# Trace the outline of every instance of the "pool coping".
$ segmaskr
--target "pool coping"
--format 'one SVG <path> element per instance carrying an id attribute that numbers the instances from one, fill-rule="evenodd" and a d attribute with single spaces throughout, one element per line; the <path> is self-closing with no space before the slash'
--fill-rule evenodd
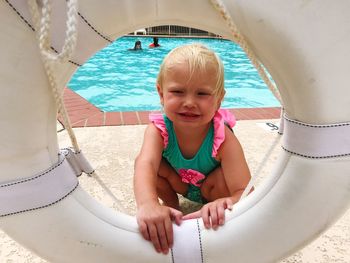
<path id="1" fill-rule="evenodd" d="M 123 125 L 140 125 L 149 123 L 148 116 L 150 112 L 158 112 L 156 111 L 140 111 L 118 112 L 104 112 L 86 100 L 68 87 L 65 87 L 63 96 L 65 104 L 71 124 L 73 128 L 80 127 L 118 126 Z M 279 119 L 280 117 L 281 107 L 266 107 L 264 108 L 237 108 L 229 109 L 235 116 L 237 120 L 248 120 L 271 119 Z M 61 116 L 57 120 L 62 123 Z"/>

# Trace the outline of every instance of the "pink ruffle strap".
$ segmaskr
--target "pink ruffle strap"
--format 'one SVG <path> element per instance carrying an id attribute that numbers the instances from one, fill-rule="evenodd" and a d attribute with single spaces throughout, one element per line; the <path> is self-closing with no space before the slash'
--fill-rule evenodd
<path id="1" fill-rule="evenodd" d="M 149 116 L 149 120 L 159 129 L 164 142 L 164 149 L 167 147 L 169 138 L 168 132 L 166 128 L 166 124 L 165 124 L 163 115 L 160 113 L 151 113 Z"/>
<path id="2" fill-rule="evenodd" d="M 216 157 L 218 153 L 218 150 L 225 139 L 225 124 L 232 128 L 236 124 L 236 120 L 233 114 L 228 111 L 229 110 L 223 109 L 219 109 L 214 116 L 213 120 L 214 126 L 214 140 L 213 144 L 212 157 Z"/>

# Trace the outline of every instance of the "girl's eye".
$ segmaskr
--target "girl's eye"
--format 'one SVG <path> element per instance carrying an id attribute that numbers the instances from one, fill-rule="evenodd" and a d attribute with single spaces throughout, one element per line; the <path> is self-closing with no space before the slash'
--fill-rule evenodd
<path id="1" fill-rule="evenodd" d="M 201 96 L 210 96 L 211 94 L 207 92 L 198 92 L 198 95 Z"/>
<path id="2" fill-rule="evenodd" d="M 181 94 L 184 92 L 180 90 L 171 90 L 170 93 L 177 94 Z"/>

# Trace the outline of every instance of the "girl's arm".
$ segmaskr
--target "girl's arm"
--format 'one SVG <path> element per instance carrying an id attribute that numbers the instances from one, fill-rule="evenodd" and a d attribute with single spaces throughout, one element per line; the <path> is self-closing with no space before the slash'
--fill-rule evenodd
<path id="1" fill-rule="evenodd" d="M 140 152 L 135 161 L 134 190 L 137 207 L 137 220 L 141 234 L 147 240 L 152 242 L 157 252 L 169 253 L 168 252 L 173 243 L 173 237 L 172 220 L 175 219 L 176 224 L 180 224 L 182 216 L 181 212 L 176 210 L 159 204 L 157 192 L 157 176 L 160 163 L 162 156 L 163 144 L 163 140 L 157 128 L 151 123 L 146 129 L 143 144 Z"/>
<path id="2" fill-rule="evenodd" d="M 135 160 L 134 169 L 134 191 L 136 202 L 138 207 L 143 205 L 145 203 L 158 203 L 158 196 L 156 190 L 157 175 L 162 154 L 163 144 L 162 138 L 158 130 L 153 124 L 149 124 L 145 131 L 143 143 L 140 152 Z"/>
<path id="3" fill-rule="evenodd" d="M 250 180 L 251 176 L 244 154 L 243 150 L 240 143 L 235 135 L 226 126 L 225 133 L 225 140 L 221 146 L 219 150 L 219 155 L 221 159 L 221 166 L 226 183 L 232 198 L 232 202 L 234 203 L 238 202 L 240 197 Z"/>

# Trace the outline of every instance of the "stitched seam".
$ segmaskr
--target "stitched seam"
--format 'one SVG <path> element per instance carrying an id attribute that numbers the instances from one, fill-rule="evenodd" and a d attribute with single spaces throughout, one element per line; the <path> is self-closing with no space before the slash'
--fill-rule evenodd
<path id="1" fill-rule="evenodd" d="M 53 202 L 46 205 L 34 208 L 27 209 L 15 212 L 9 213 L 8 214 L 0 215 L 0 218 L 3 217 L 18 214 L 22 213 L 36 210 L 48 207 L 53 205 L 59 202 L 64 199 L 69 195 L 78 187 L 79 183 L 78 181 L 77 183 L 72 190 L 65 195 L 59 199 Z"/>
<path id="2" fill-rule="evenodd" d="M 292 154 L 307 158 L 314 159 L 319 159 L 334 158 L 339 157 L 350 156 L 350 153 L 340 154 L 336 155 L 320 156 L 316 156 L 306 155 L 294 152 L 289 150 L 282 146 L 281 146 L 283 150 Z"/>
<path id="3" fill-rule="evenodd" d="M 102 38 L 110 43 L 114 42 L 113 41 L 109 39 L 101 33 L 94 27 L 90 24 L 86 18 L 79 12 L 78 13 L 78 14 L 87 25 L 96 33 Z"/>
<path id="4" fill-rule="evenodd" d="M 337 124 L 321 125 L 316 125 L 304 123 L 294 120 L 290 119 L 285 116 L 284 115 L 284 119 L 289 122 L 302 126 L 316 128 L 332 128 L 337 127 L 350 126 L 350 123 L 341 123 Z"/>
<path id="5" fill-rule="evenodd" d="M 175 263 L 173 251 L 172 247 L 171 250 L 170 249 L 171 253 L 172 263 Z"/>
<path id="6" fill-rule="evenodd" d="M 60 166 L 63 162 L 64 162 L 65 158 L 58 163 L 49 169 L 36 176 L 13 182 L 0 185 L 0 188 L 4 187 L 8 187 L 14 185 L 23 183 L 37 179 L 40 177 L 45 175 L 49 173 Z"/>
<path id="7" fill-rule="evenodd" d="M 34 33 L 35 31 L 35 30 L 33 26 L 26 20 L 14 6 L 7 0 L 5 0 L 9 6 L 14 10 L 21 19 L 23 21 L 31 28 Z"/>
<path id="8" fill-rule="evenodd" d="M 8 0 L 5 0 L 8 5 L 12 8 L 21 19 L 26 24 L 30 27 L 30 28 L 33 32 L 37 31 L 35 29 L 21 14 Z M 69 62 L 79 67 L 81 66 L 80 64 L 71 60 L 69 60 Z M 58 52 L 55 48 L 51 46 L 50 48 L 56 53 L 58 54 Z"/>
<path id="9" fill-rule="evenodd" d="M 203 259 L 203 249 L 202 244 L 201 233 L 199 224 L 199 220 L 197 218 L 196 222 L 197 220 L 197 224 L 198 234 L 200 247 L 201 261 L 202 263 L 204 262 Z"/>

